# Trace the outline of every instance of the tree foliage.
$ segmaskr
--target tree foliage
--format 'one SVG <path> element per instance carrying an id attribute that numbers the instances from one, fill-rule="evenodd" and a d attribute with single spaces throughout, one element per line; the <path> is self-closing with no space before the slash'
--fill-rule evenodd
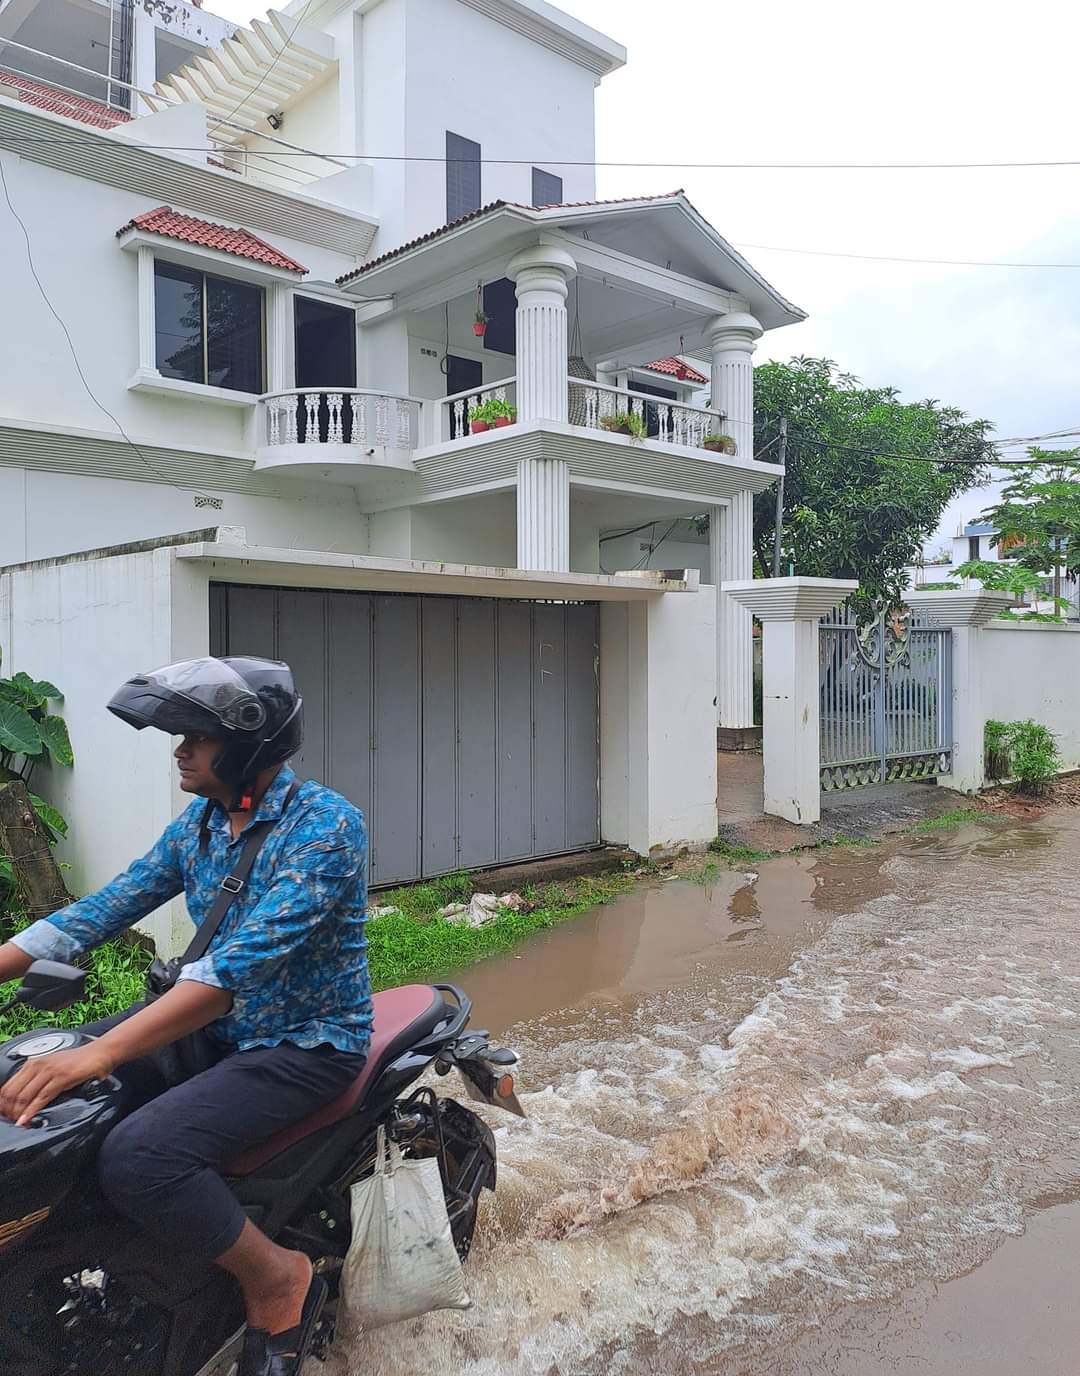
<path id="1" fill-rule="evenodd" d="M 961 410 L 930 400 L 904 404 L 893 387 L 867 388 L 828 360 L 799 357 L 787 363 L 766 363 L 755 370 L 755 432 L 758 458 L 776 461 L 781 416 L 789 422 L 781 567 L 802 575 L 859 579 L 861 598 L 899 597 L 904 587 L 904 567 L 918 561 L 948 502 L 959 493 L 986 480 L 993 455 L 989 422 L 969 419 Z M 755 498 L 755 552 L 764 572 L 770 570 L 775 526 L 775 488 Z"/>
<path id="2" fill-rule="evenodd" d="M 1060 600 L 1062 573 L 1080 571 L 1080 448 L 1058 453 L 1034 447 L 1028 450 L 1028 462 L 1010 466 L 1009 481 L 1003 488 L 998 502 L 983 512 L 983 518 L 997 527 L 998 534 L 993 537 L 1002 557 L 1035 575 L 1053 575 L 1053 596 Z"/>

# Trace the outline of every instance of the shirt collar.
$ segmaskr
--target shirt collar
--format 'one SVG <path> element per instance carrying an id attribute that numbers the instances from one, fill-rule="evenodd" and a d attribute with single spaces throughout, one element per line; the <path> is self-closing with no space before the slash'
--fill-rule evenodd
<path id="1" fill-rule="evenodd" d="M 272 781 L 249 822 L 267 820 L 276 820 L 283 815 L 286 796 L 296 776 L 288 765 L 284 765 Z M 222 831 L 229 829 L 229 818 L 226 809 L 219 804 L 213 804 L 207 822 L 208 829 L 215 831 Z"/>

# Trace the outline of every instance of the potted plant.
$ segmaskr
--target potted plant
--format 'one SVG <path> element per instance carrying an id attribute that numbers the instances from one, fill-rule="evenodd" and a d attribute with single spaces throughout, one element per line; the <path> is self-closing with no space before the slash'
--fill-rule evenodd
<path id="1" fill-rule="evenodd" d="M 600 426 L 611 433 L 622 434 L 637 440 L 647 438 L 647 427 L 644 418 L 634 413 L 618 412 L 613 414 L 600 417 Z"/>
<path id="2" fill-rule="evenodd" d="M 475 312 L 473 328 L 475 337 L 483 338 L 486 332 L 487 324 L 489 318 L 482 308 L 478 307 Z"/>
<path id="3" fill-rule="evenodd" d="M 684 381 L 689 377 L 689 370 L 684 361 L 680 357 L 677 361 L 675 373 L 677 380 Z"/>
<path id="4" fill-rule="evenodd" d="M 472 433 L 482 433 L 492 428 L 500 428 L 513 424 L 516 420 L 516 407 L 506 401 L 496 398 L 491 398 L 470 409 L 467 415 Z"/>
<path id="5" fill-rule="evenodd" d="M 734 438 L 725 434 L 713 433 L 706 436 L 702 442 L 702 446 L 711 451 L 731 456 L 735 455 L 737 451 L 737 445 Z"/>

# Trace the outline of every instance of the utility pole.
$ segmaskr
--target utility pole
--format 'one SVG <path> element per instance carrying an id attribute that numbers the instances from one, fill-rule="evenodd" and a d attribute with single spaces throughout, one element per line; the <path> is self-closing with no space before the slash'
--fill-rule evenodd
<path id="1" fill-rule="evenodd" d="M 784 488 L 785 477 L 782 471 L 777 484 L 776 507 L 774 526 L 774 545 L 772 574 L 774 578 L 780 577 L 781 547 L 783 528 Z M 782 470 L 786 463 L 787 437 L 787 418 L 782 416 L 779 420 L 779 439 L 778 460 Z"/>

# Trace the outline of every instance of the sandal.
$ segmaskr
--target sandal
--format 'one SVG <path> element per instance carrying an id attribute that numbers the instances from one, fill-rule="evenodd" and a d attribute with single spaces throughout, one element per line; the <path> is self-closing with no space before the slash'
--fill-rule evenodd
<path id="1" fill-rule="evenodd" d="M 304 1302 L 300 1322 L 292 1328 L 272 1335 L 266 1330 L 248 1328 L 245 1333 L 237 1376 L 299 1376 L 303 1363 L 310 1352 L 318 1323 L 328 1295 L 326 1281 L 319 1275 L 314 1275 Z"/>

